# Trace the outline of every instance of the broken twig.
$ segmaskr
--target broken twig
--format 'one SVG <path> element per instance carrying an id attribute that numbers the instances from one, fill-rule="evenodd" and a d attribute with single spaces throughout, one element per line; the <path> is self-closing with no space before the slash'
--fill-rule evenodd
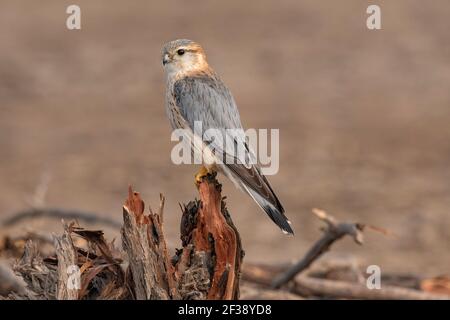
<path id="1" fill-rule="evenodd" d="M 321 220 L 326 223 L 323 236 L 311 247 L 302 259 L 287 270 L 275 278 L 272 284 L 272 288 L 278 288 L 285 284 L 295 277 L 299 273 L 307 268 L 325 252 L 329 249 L 332 244 L 346 235 L 351 236 L 357 244 L 363 244 L 363 236 L 362 232 L 364 228 L 364 224 L 339 222 L 333 217 L 327 214 L 325 211 L 317 209 L 313 209 L 313 213 Z"/>

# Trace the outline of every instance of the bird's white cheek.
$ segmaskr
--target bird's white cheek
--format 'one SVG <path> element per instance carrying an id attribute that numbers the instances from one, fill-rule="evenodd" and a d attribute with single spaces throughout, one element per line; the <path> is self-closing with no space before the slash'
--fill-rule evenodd
<path id="1" fill-rule="evenodd" d="M 178 68 L 177 67 L 174 62 L 165 65 L 164 68 L 166 73 L 169 77 L 177 73 Z"/>

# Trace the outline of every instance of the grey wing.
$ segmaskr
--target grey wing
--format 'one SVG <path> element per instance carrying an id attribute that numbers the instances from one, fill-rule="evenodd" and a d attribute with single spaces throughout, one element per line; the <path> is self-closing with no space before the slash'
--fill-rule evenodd
<path id="1" fill-rule="evenodd" d="M 264 175 L 262 175 L 256 163 L 256 159 L 248 145 L 242 127 L 237 107 L 231 94 L 224 84 L 218 79 L 214 77 L 204 76 L 200 77 L 187 77 L 174 82 L 173 97 L 180 114 L 188 126 L 193 130 L 196 121 L 200 121 L 202 125 L 202 133 L 208 138 L 207 129 L 219 129 L 223 136 L 230 139 L 234 144 L 225 143 L 218 145 L 215 139 L 210 139 L 209 147 L 223 153 L 222 159 L 232 158 L 233 161 L 223 161 L 222 168 L 225 174 L 239 187 L 248 193 L 279 227 L 289 233 L 293 233 L 288 221 L 284 214 L 284 210 L 281 204 Z M 235 152 L 240 145 L 244 151 L 243 158 Z M 228 129 L 236 129 L 231 137 Z"/>
<path id="2" fill-rule="evenodd" d="M 242 129 L 239 113 L 237 107 L 231 94 L 224 84 L 215 77 L 205 76 L 197 77 L 185 77 L 175 82 L 173 88 L 173 95 L 180 112 L 191 128 L 194 128 L 194 121 L 202 121 L 203 131 L 212 128 L 221 130 L 228 129 Z"/>

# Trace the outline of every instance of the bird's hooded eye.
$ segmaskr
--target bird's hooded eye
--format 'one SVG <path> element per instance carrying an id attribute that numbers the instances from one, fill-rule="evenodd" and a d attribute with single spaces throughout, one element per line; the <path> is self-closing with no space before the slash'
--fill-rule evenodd
<path id="1" fill-rule="evenodd" d="M 178 49 L 177 52 L 177 54 L 181 56 L 182 55 L 186 52 L 185 51 L 184 49 Z"/>

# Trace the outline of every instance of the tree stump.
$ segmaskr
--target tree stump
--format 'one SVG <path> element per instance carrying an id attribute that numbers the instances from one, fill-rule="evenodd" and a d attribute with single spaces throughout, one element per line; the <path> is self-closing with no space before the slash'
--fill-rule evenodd
<path id="1" fill-rule="evenodd" d="M 182 243 L 182 248 L 177 250 L 175 256 L 170 260 L 163 232 L 163 213 L 164 199 L 162 198 L 158 213 L 144 214 L 144 203 L 138 193 L 129 190 L 129 195 L 124 207 L 124 225 L 122 229 L 123 248 L 127 252 L 129 263 L 129 269 L 133 280 L 130 286 L 134 292 L 135 299 L 239 299 L 239 279 L 242 261 L 244 254 L 242 248 L 239 234 L 232 222 L 221 194 L 221 186 L 216 179 L 216 174 L 208 174 L 199 185 L 200 200 L 191 201 L 183 207 L 180 230 Z"/>
<path id="2" fill-rule="evenodd" d="M 239 234 L 232 221 L 221 195 L 221 186 L 216 179 L 215 174 L 208 174 L 199 186 L 200 201 L 192 201 L 184 207 L 180 231 L 183 249 L 177 251 L 175 259 L 177 276 L 180 282 L 180 292 L 184 298 L 193 299 L 239 299 L 239 279 L 242 260 L 244 255 Z"/>
<path id="3" fill-rule="evenodd" d="M 215 175 L 207 175 L 199 185 L 200 200 L 192 201 L 182 208 L 181 229 L 182 248 L 176 250 L 175 255 L 171 258 L 168 251 L 163 230 L 163 219 L 164 199 L 162 195 L 158 212 L 154 212 L 150 209 L 148 214 L 144 213 L 145 205 L 139 194 L 129 187 L 128 196 L 123 207 L 123 224 L 121 231 L 123 252 L 119 252 L 112 243 L 105 242 L 102 230 L 86 230 L 75 225 L 75 223 L 65 224 L 62 236 L 54 238 L 54 254 L 42 260 L 37 246 L 30 239 L 25 247 L 23 256 L 15 265 L 14 270 L 23 277 L 27 286 L 23 292 L 11 293 L 7 299 L 151 299 L 158 300 L 181 299 L 239 299 L 239 282 L 243 252 L 239 235 L 232 222 L 221 194 L 221 186 L 217 181 Z M 69 269 L 75 272 L 69 275 Z"/>

